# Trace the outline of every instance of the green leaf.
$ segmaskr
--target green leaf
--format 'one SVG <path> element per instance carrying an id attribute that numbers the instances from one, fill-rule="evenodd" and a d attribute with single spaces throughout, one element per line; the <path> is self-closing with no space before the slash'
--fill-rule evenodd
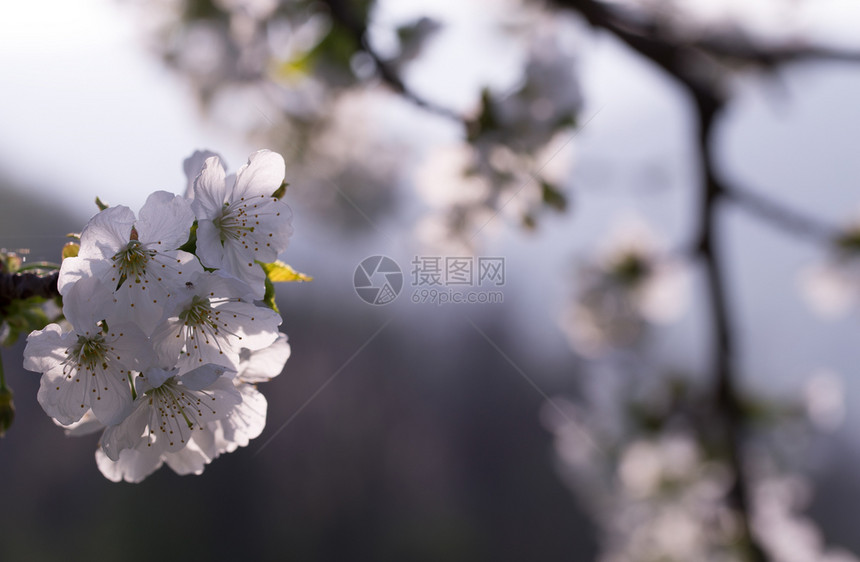
<path id="1" fill-rule="evenodd" d="M 196 243 L 197 239 L 196 234 L 198 227 L 197 219 L 192 224 L 190 231 L 189 238 L 179 249 L 180 250 L 194 254 L 196 254 Z"/>
<path id="2" fill-rule="evenodd" d="M 20 273 L 36 271 L 37 272 L 44 272 L 55 271 L 60 269 L 60 265 L 48 262 L 26 262 L 19 267 L 17 271 Z"/>
<path id="3" fill-rule="evenodd" d="M 258 262 L 266 273 L 267 279 L 274 283 L 283 282 L 306 282 L 314 280 L 311 276 L 298 272 L 284 262 L 278 260 L 271 263 L 266 263 Z"/>
<path id="4" fill-rule="evenodd" d="M 99 197 L 95 197 L 95 203 L 98 207 L 101 212 L 109 207 L 109 205 L 101 201 Z"/>
<path id="5" fill-rule="evenodd" d="M 17 299 L 12 301 L 0 314 L 7 325 L 9 329 L 8 335 L 2 343 L 8 346 L 14 344 L 21 335 L 25 336 L 34 330 L 42 329 L 51 322 L 41 305 L 47 300 L 40 297 L 33 297 L 26 299 Z"/>
<path id="6" fill-rule="evenodd" d="M 276 294 L 274 284 L 266 276 L 265 283 L 265 293 L 263 299 L 264 304 L 279 314 L 279 310 L 276 303 Z"/>
<path id="7" fill-rule="evenodd" d="M 281 185 L 272 195 L 275 199 L 282 199 L 286 192 L 287 188 L 290 185 L 284 180 Z"/>

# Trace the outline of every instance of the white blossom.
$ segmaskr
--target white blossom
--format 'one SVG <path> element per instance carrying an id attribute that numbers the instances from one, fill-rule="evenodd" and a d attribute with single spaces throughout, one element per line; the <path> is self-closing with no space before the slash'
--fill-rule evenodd
<path id="1" fill-rule="evenodd" d="M 231 379 L 232 374 L 220 366 L 208 364 L 179 375 L 177 369 L 150 368 L 135 379 L 138 396 L 134 403 L 133 411 L 120 423 L 106 428 L 101 440 L 101 447 L 110 460 L 117 461 L 121 450 L 138 448 L 142 439 L 148 448 L 154 448 L 161 452 L 174 453 L 184 448 L 191 440 L 194 433 L 206 430 L 209 422 L 226 417 L 231 409 L 242 401 Z"/>
<path id="2" fill-rule="evenodd" d="M 802 294 L 815 313 L 825 318 L 836 318 L 843 315 L 855 305 L 860 295 L 860 259 L 831 260 L 825 263 L 813 265 L 803 270 L 799 281 Z"/>
<path id="3" fill-rule="evenodd" d="M 32 332 L 28 337 L 24 355 L 24 367 L 29 370 L 42 373 L 38 400 L 47 414 L 66 426 L 77 421 L 91 408 L 95 417 L 105 424 L 116 423 L 126 415 L 132 401 L 128 378 L 131 370 L 139 367 L 143 358 L 151 356 L 151 347 L 146 337 L 137 326 L 128 322 L 107 326 L 101 324 L 90 303 L 104 286 L 96 279 L 90 277 L 70 289 L 64 302 L 64 314 L 74 329 L 66 332 L 57 324 L 50 324 L 42 330 Z"/>
<path id="4" fill-rule="evenodd" d="M 128 378 L 130 369 L 148 346 L 145 336 L 133 325 L 116 326 L 105 332 L 97 327 L 87 330 L 63 333 L 59 325 L 51 324 L 44 329 L 30 333 L 24 355 L 24 368 L 43 374 L 37 399 L 47 414 L 65 425 L 78 421 L 91 407 L 95 416 L 105 424 L 118 423 L 127 413 L 132 401 Z"/>
<path id="5" fill-rule="evenodd" d="M 841 232 L 834 240 L 827 259 L 820 263 L 808 266 L 802 271 L 799 281 L 802 294 L 815 312 L 826 318 L 837 318 L 855 306 L 860 296 L 860 218 L 855 217 L 852 222 L 843 228 Z"/>
<path id="6" fill-rule="evenodd" d="M 152 335 L 153 344 L 161 357 L 174 362 L 183 373 L 208 363 L 219 365 L 234 371 L 238 370 L 241 348 L 257 350 L 272 344 L 278 336 L 277 328 L 281 322 L 280 315 L 269 309 L 256 306 L 242 298 L 248 291 L 247 286 L 237 280 L 223 277 L 214 273 L 201 273 L 191 278 L 178 293 L 179 304 L 172 315 Z"/>
<path id="7" fill-rule="evenodd" d="M 283 159 L 278 153 L 262 150 L 251 155 L 247 163 L 237 172 L 235 181 L 228 184 L 224 169 L 219 158 L 215 156 L 207 158 L 194 184 L 194 198 L 191 204 L 198 221 L 197 238 L 197 254 L 204 266 L 222 270 L 247 283 L 257 299 L 263 297 L 265 274 L 256 261 L 267 263 L 276 260 L 279 253 L 286 249 L 292 230 L 290 223 L 291 211 L 286 204 L 272 196 L 281 185 L 285 176 Z"/>
<path id="8" fill-rule="evenodd" d="M 123 206 L 109 207 L 93 217 L 81 233 L 81 245 L 78 257 L 63 259 L 58 285 L 60 293 L 65 297 L 70 287 L 84 277 L 96 277 L 109 287 L 112 298 L 101 299 L 101 311 L 107 320 L 130 318 L 149 335 L 169 310 L 176 291 L 190 275 L 203 270 L 193 255 L 177 249 L 187 241 L 194 216 L 187 201 L 168 192 L 158 191 L 149 196 L 137 219 L 129 208 Z"/>
<path id="9" fill-rule="evenodd" d="M 204 424 L 204 412 L 191 411 L 191 417 L 201 424 L 179 437 L 182 447 L 178 449 L 164 438 L 165 431 L 155 431 L 153 436 L 144 428 L 140 436 L 137 432 L 143 427 L 142 418 L 154 415 L 150 398 L 138 399 L 138 419 L 129 418 L 130 429 L 108 429 L 101 441 L 102 446 L 96 453 L 97 464 L 105 477 L 115 481 L 139 482 L 166 463 L 176 474 L 201 474 L 208 463 L 222 454 L 232 452 L 247 445 L 263 431 L 266 419 L 267 401 L 252 383 L 264 382 L 280 374 L 290 354 L 290 348 L 285 334 L 280 334 L 274 344 L 258 351 L 242 350 L 239 373 L 229 382 L 228 374 L 218 379 L 220 396 L 229 398 L 217 406 L 222 413 L 205 412 L 211 419 Z M 203 376 L 195 376 L 191 373 L 170 380 L 166 378 L 173 373 L 162 370 L 152 370 L 147 378 L 157 383 L 162 379 L 168 380 L 168 387 L 188 386 L 188 378 L 196 378 L 198 386 L 214 373 L 214 366 L 208 365 L 201 369 Z M 147 427 L 161 427 L 161 422 L 150 422 Z M 235 395 L 227 390 L 228 381 L 234 388 Z M 70 428 L 76 434 L 82 434 L 82 429 Z M 154 389 L 148 392 L 158 398 Z"/>
<path id="10" fill-rule="evenodd" d="M 139 482 L 165 463 L 179 474 L 199 474 L 216 456 L 246 445 L 265 428 L 267 401 L 254 385 L 279 375 L 291 352 L 286 336 L 279 333 L 280 314 L 253 302 L 262 295 L 265 272 L 255 261 L 274 261 L 279 251 L 285 248 L 291 231 L 289 207 L 270 196 L 279 187 L 284 176 L 283 158 L 266 150 L 253 154 L 227 188 L 217 154 L 198 151 L 184 162 L 187 176 L 196 178 L 192 199 L 161 191 L 151 194 L 137 216 L 125 206 L 110 207 L 93 216 L 81 234 L 79 255 L 63 260 L 58 283 L 68 328 L 53 323 L 28 335 L 24 367 L 42 374 L 38 399 L 46 413 L 72 437 L 102 431 L 96 456 L 98 468 L 109 480 Z M 254 274 L 236 270 L 237 260 L 248 260 Z M 193 237 L 194 209 L 199 211 L 196 245 Z"/>

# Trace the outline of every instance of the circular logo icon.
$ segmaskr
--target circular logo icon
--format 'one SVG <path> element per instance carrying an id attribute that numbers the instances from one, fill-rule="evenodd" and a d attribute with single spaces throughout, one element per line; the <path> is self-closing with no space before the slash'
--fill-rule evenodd
<path id="1" fill-rule="evenodd" d="M 359 297 L 367 303 L 375 305 L 383 305 L 392 302 L 399 294 L 403 285 L 403 274 L 398 264 L 392 258 L 377 255 L 366 258 L 357 266 L 354 275 L 354 288 Z"/>

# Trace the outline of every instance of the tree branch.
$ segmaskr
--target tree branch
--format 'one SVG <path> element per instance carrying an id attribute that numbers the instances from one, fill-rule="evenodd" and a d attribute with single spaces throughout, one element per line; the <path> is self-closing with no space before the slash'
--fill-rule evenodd
<path id="1" fill-rule="evenodd" d="M 708 63 L 689 44 L 673 41 L 659 33 L 653 22 L 636 25 L 619 17 L 602 3 L 592 0 L 554 0 L 557 5 L 578 11 L 592 26 L 612 33 L 635 51 L 661 68 L 688 90 L 695 104 L 698 129 L 697 143 L 701 161 L 702 191 L 700 203 L 700 230 L 694 245 L 706 275 L 712 319 L 713 403 L 722 431 L 722 438 L 726 459 L 736 479 L 727 498 L 739 517 L 742 541 L 747 559 L 756 562 L 768 560 L 751 530 L 750 515 L 752 509 L 743 457 L 743 437 L 744 425 L 735 367 L 735 348 L 723 273 L 723 264 L 718 238 L 718 215 L 721 204 L 732 197 L 749 208 L 784 225 L 791 221 L 794 227 L 802 223 L 793 216 L 765 203 L 761 198 L 744 197 L 742 192 L 729 190 L 716 173 L 710 147 L 715 119 L 725 104 L 722 81 L 725 73 L 720 68 L 702 69 L 699 65 Z"/>
<path id="2" fill-rule="evenodd" d="M 833 243 L 837 238 L 839 234 L 835 228 L 821 223 L 802 214 L 778 202 L 756 192 L 734 187 L 724 187 L 724 194 L 727 201 L 750 213 L 755 215 L 789 234 L 806 237 L 824 243 Z"/>
<path id="3" fill-rule="evenodd" d="M 59 271 L 46 276 L 29 273 L 8 273 L 0 271 L 0 318 L 4 315 L 9 305 L 15 300 L 20 300 L 32 297 L 52 298 L 59 296 L 57 285 Z"/>
<path id="4" fill-rule="evenodd" d="M 466 123 L 466 118 L 453 110 L 435 103 L 421 96 L 409 88 L 403 81 L 395 69 L 377 53 L 368 40 L 366 23 L 362 19 L 358 18 L 350 8 L 349 3 L 342 0 L 323 0 L 323 4 L 327 6 L 333 21 L 350 33 L 358 45 L 371 57 L 377 68 L 380 79 L 395 92 L 419 107 L 443 117 L 459 122 Z"/>

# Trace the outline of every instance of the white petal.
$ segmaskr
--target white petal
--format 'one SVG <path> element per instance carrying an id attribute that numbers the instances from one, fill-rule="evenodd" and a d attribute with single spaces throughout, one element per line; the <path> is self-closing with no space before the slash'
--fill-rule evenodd
<path id="1" fill-rule="evenodd" d="M 186 190 L 184 195 L 188 200 L 193 199 L 194 194 L 193 191 L 194 182 L 201 172 L 207 159 L 212 156 L 217 157 L 224 163 L 219 154 L 208 150 L 199 150 L 194 152 L 191 156 L 184 160 L 183 167 L 186 177 Z"/>
<path id="2" fill-rule="evenodd" d="M 136 227 L 141 244 L 153 250 L 159 251 L 176 250 L 188 240 L 192 224 L 194 220 L 194 214 L 188 201 L 181 197 L 165 191 L 156 191 L 149 196 L 140 211 Z"/>
<path id="3" fill-rule="evenodd" d="M 110 330 L 106 337 L 111 352 L 115 355 L 116 359 L 127 371 L 131 370 L 141 372 L 150 366 L 153 362 L 152 345 L 149 339 L 134 323 L 116 323 L 110 326 Z"/>
<path id="4" fill-rule="evenodd" d="M 95 455 L 98 468 L 107 479 L 116 482 L 125 481 L 133 483 L 139 483 L 160 467 L 163 463 L 158 450 L 144 447 L 140 449 L 126 449 L 121 452 L 118 461 L 112 461 L 101 449 L 97 449 Z"/>
<path id="5" fill-rule="evenodd" d="M 199 176 L 195 179 L 194 198 L 192 202 L 192 209 L 198 219 L 219 217 L 223 205 L 227 197 L 227 190 L 225 182 L 225 172 L 220 160 L 216 155 L 207 159 Z"/>
<path id="6" fill-rule="evenodd" d="M 249 198 L 262 195 L 271 196 L 281 185 L 285 176 L 285 163 L 283 158 L 280 154 L 267 150 L 260 150 L 249 157 L 248 163 L 241 167 L 236 175 L 236 180 L 231 199 L 235 201 L 242 197 Z"/>
<path id="7" fill-rule="evenodd" d="M 206 364 L 183 374 L 179 379 L 183 385 L 193 390 L 202 390 L 211 386 L 217 379 L 226 374 L 230 377 L 233 373 L 227 371 L 223 366 L 211 364 Z"/>
<path id="8" fill-rule="evenodd" d="M 153 345 L 157 356 L 157 364 L 166 365 L 175 365 L 185 344 L 182 334 L 183 323 L 178 317 L 174 316 L 165 321 L 155 330 L 151 336 Z"/>
<path id="9" fill-rule="evenodd" d="M 151 367 L 143 373 L 145 381 L 148 383 L 149 388 L 157 388 L 159 387 L 170 378 L 176 375 L 176 369 L 171 369 L 167 370 L 157 367 Z"/>
<path id="10" fill-rule="evenodd" d="M 256 307 L 256 312 L 252 319 L 248 320 L 241 325 L 242 342 L 241 345 L 253 351 L 261 350 L 273 344 L 279 336 L 278 326 L 281 324 L 282 320 L 281 316 L 272 310 L 264 307 Z"/>
<path id="11" fill-rule="evenodd" d="M 196 253 L 203 265 L 207 267 L 219 269 L 223 267 L 224 250 L 220 238 L 220 233 L 211 220 L 205 219 L 199 219 L 198 221 Z"/>
<path id="12" fill-rule="evenodd" d="M 220 432 L 220 421 L 208 423 L 206 431 L 198 431 L 193 434 L 192 439 L 192 443 L 209 458 L 213 459 L 217 457 L 219 452 L 216 446 L 216 432 Z"/>
<path id="13" fill-rule="evenodd" d="M 86 277 L 68 286 L 63 297 L 63 314 L 79 334 L 86 334 L 91 331 L 95 333 L 97 329 L 96 324 L 105 318 L 105 305 L 111 302 L 109 295 L 113 292 L 96 277 Z"/>
<path id="14" fill-rule="evenodd" d="M 57 324 L 49 324 L 42 330 L 35 330 L 28 335 L 27 342 L 24 352 L 24 368 L 31 371 L 42 373 L 58 368 L 66 358 L 65 350 L 76 341 L 77 337 L 73 332 L 64 333 L 61 327 Z"/>
<path id="15" fill-rule="evenodd" d="M 249 383 L 258 383 L 265 382 L 278 375 L 283 371 L 286 362 L 291 354 L 291 350 L 286 333 L 279 333 L 277 340 L 269 346 L 253 352 L 247 349 L 242 350 L 238 376 L 242 380 Z"/>
<path id="16" fill-rule="evenodd" d="M 128 380 L 120 379 L 115 373 L 105 372 L 93 378 L 95 383 L 87 395 L 87 401 L 95 416 L 103 423 L 109 426 L 119 423 L 127 417 L 131 411 L 132 403 L 132 398 Z"/>
<path id="17" fill-rule="evenodd" d="M 69 425 L 60 424 L 57 420 L 53 420 L 55 424 L 65 429 L 65 433 L 67 436 L 76 437 L 87 435 L 104 430 L 105 426 L 95 417 L 91 410 L 88 410 L 80 420 Z"/>
<path id="18" fill-rule="evenodd" d="M 116 461 L 120 459 L 120 452 L 124 450 L 139 448 L 142 441 L 149 442 L 145 434 L 150 415 L 149 397 L 142 395 L 135 400 L 133 411 L 121 423 L 107 428 L 101 438 L 100 444 L 105 453 L 111 460 Z"/>
<path id="19" fill-rule="evenodd" d="M 204 297 L 242 298 L 250 290 L 245 283 L 223 272 L 208 273 L 208 272 L 195 277 L 192 281 L 197 295 Z M 246 302 L 252 302 L 251 299 Z"/>
<path id="20" fill-rule="evenodd" d="M 247 446 L 250 440 L 259 436 L 265 427 L 267 410 L 267 402 L 264 396 L 251 385 L 243 384 L 238 387 L 242 395 L 242 403 L 231 410 L 230 414 L 226 419 L 219 421 L 220 433 L 215 432 L 219 438 L 217 446 L 220 452 L 231 452 L 237 448 Z"/>
<path id="21" fill-rule="evenodd" d="M 60 268 L 58 282 L 58 290 L 61 295 L 65 295 L 70 287 L 78 281 L 87 277 L 92 277 L 97 275 L 96 269 L 100 275 L 106 268 L 107 262 L 101 259 L 97 260 L 87 259 L 81 257 L 63 258 Z"/>
<path id="22" fill-rule="evenodd" d="M 37 400 L 47 414 L 63 425 L 69 425 L 79 421 L 89 409 L 88 404 L 88 387 L 83 384 L 69 384 L 61 373 L 52 372 L 43 374 L 40 380 L 40 386 L 37 396 Z"/>
<path id="23" fill-rule="evenodd" d="M 249 236 L 254 258 L 262 262 L 267 263 L 274 261 L 288 246 L 293 230 L 291 225 L 292 213 L 288 205 L 282 201 L 267 197 L 259 207 L 248 211 L 249 216 L 254 220 L 254 230 Z"/>
<path id="24" fill-rule="evenodd" d="M 109 259 L 122 247 L 130 241 L 131 230 L 134 225 L 135 219 L 134 213 L 126 206 L 117 206 L 105 209 L 94 216 L 82 231 L 79 257 L 93 259 Z"/>
<path id="25" fill-rule="evenodd" d="M 117 290 L 114 296 L 114 306 L 105 310 L 109 326 L 118 321 L 134 322 L 145 333 L 151 333 L 163 320 L 165 313 L 162 303 L 167 301 L 167 291 L 158 285 L 146 286 L 132 282 L 127 282 Z M 150 290 L 146 290 L 148 286 Z"/>
<path id="26" fill-rule="evenodd" d="M 213 459 L 197 446 L 193 440 L 182 449 L 173 453 L 165 453 L 163 457 L 167 465 L 179 475 L 186 475 L 191 474 L 200 475 L 204 470 L 205 466 Z M 205 429 L 202 433 L 209 433 Z"/>
<path id="27" fill-rule="evenodd" d="M 226 272 L 247 285 L 254 300 L 258 300 L 262 299 L 265 293 L 265 273 L 259 264 L 255 263 L 255 259 L 253 253 L 245 251 L 242 247 L 229 240 L 223 247 L 223 268 Z"/>

